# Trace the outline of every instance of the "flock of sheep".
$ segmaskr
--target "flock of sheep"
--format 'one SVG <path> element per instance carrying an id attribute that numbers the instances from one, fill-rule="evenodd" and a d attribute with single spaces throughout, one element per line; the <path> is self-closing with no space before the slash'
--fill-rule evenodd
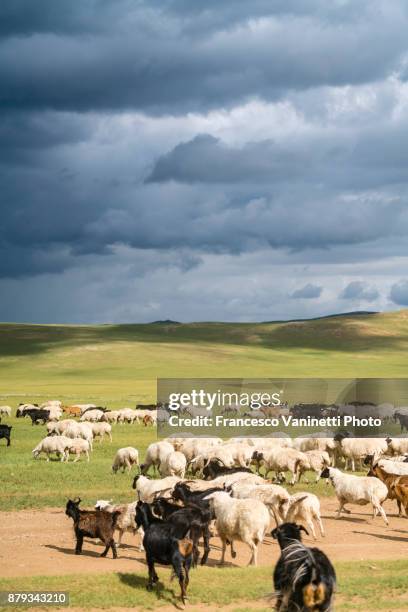
<path id="1" fill-rule="evenodd" d="M 210 548 L 210 539 L 215 532 L 222 543 L 220 563 L 224 563 L 227 547 L 235 558 L 234 541 L 241 541 L 249 547 L 251 565 L 256 565 L 259 546 L 270 532 L 271 520 L 277 525 L 271 534 L 278 540 L 282 553 L 276 570 L 277 610 L 295 610 L 289 606 L 300 597 L 295 581 L 287 585 L 282 568 L 291 576 L 293 562 L 307 583 L 302 582 L 303 610 L 329 610 L 336 576 L 327 557 L 317 549 L 307 549 L 301 542 L 299 523 L 305 525 L 315 540 L 317 528 L 321 536 L 325 535 L 318 496 L 307 490 L 293 494 L 282 484 L 308 483 L 307 474 L 314 471 L 316 482 L 322 477 L 331 482 L 339 502 L 336 518 L 351 511 L 345 506 L 369 504 L 375 518 L 378 514 L 388 524 L 383 504 L 387 498 L 396 499 L 400 515 L 402 506 L 408 515 L 408 441 L 405 437 L 381 438 L 354 438 L 345 433 L 322 432 L 293 439 L 282 434 L 266 438 L 235 438 L 225 441 L 219 438 L 172 437 L 149 444 L 141 464 L 138 450 L 133 447 L 119 448 L 113 458 L 112 471 L 138 469 L 132 484 L 138 499 L 129 504 L 115 504 L 110 500 L 97 500 L 93 511 L 79 509 L 80 500 L 69 500 L 65 513 L 73 519 L 77 540 L 76 553 L 81 553 L 84 537 L 99 537 L 105 544 L 104 557 L 111 547 L 114 557 L 125 532 L 140 533 L 139 550 L 145 549 L 149 572 L 149 589 L 157 582 L 154 562 L 171 565 L 179 578 L 182 600 L 186 596 L 189 566 L 198 562 L 201 538 L 205 547 L 201 563 L 206 562 Z M 112 423 L 154 422 L 158 417 L 154 410 L 137 410 L 109 411 L 90 405 L 63 407 L 59 402 L 49 402 L 50 417 L 46 424 L 47 434 L 33 450 L 33 456 L 57 454 L 65 462 L 72 453 L 77 461 L 83 452 L 88 460 L 94 439 L 107 437 L 112 441 Z M 346 472 L 357 468 L 369 470 L 369 475 L 361 476 Z M 312 584 L 311 571 L 327 578 Z M 25 408 L 44 410 L 44 405 L 40 407 L 18 407 L 23 417 Z M 60 419 L 65 413 L 75 416 L 80 419 Z M 120 532 L 117 544 L 113 537 L 114 530 Z"/>

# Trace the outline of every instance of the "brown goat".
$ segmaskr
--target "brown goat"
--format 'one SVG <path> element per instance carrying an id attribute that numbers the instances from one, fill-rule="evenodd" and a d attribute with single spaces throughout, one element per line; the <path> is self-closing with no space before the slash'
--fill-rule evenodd
<path id="1" fill-rule="evenodd" d="M 77 416 L 81 416 L 81 410 L 79 407 L 75 406 L 64 406 L 62 411 L 68 415 Z"/>
<path id="2" fill-rule="evenodd" d="M 394 499 L 397 501 L 399 516 L 402 516 L 401 504 L 401 500 L 396 494 L 394 487 L 397 484 L 404 485 L 408 485 L 408 475 L 401 475 L 391 474 L 387 472 L 377 463 L 373 465 L 368 473 L 368 476 L 374 476 L 381 480 L 388 488 L 388 499 Z M 406 513 L 408 514 L 407 510 L 405 509 Z"/>
<path id="3" fill-rule="evenodd" d="M 396 483 L 392 485 L 392 490 L 395 495 L 397 499 L 403 506 L 407 515 L 408 515 L 408 485 L 406 484 L 398 484 Z"/>
<path id="4" fill-rule="evenodd" d="M 117 511 L 112 512 L 80 510 L 79 505 L 82 499 L 78 498 L 77 500 L 68 500 L 66 507 L 66 515 L 73 519 L 76 538 L 76 543 L 75 554 L 81 554 L 84 537 L 95 538 L 102 540 L 105 545 L 105 549 L 100 556 L 105 557 L 111 547 L 113 558 L 117 558 L 116 548 L 113 536 L 117 520 L 121 512 Z"/>

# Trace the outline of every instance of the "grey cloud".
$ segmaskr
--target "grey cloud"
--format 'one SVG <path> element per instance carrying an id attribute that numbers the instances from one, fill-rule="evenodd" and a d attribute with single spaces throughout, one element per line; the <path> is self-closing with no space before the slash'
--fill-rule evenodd
<path id="1" fill-rule="evenodd" d="M 285 150 L 271 141 L 263 141 L 255 143 L 249 143 L 240 148 L 228 147 L 218 139 L 210 135 L 197 135 L 193 140 L 178 145 L 166 155 L 159 158 L 146 182 L 161 182 L 172 180 L 189 183 L 200 182 L 245 182 L 249 180 L 272 181 L 282 179 L 289 179 L 307 171 L 307 160 L 299 155 Z"/>
<path id="2" fill-rule="evenodd" d="M 113 109 L 144 109 L 154 113 L 181 113 L 187 110 L 215 108 L 234 104 L 256 97 L 274 100 L 284 96 L 288 89 L 303 90 L 319 86 L 363 83 L 377 80 L 399 70 L 406 47 L 407 18 L 402 3 L 394 5 L 378 2 L 376 11 L 371 2 L 364 19 L 348 5 L 348 10 L 355 16 L 338 27 L 338 16 L 331 17 L 330 11 L 321 13 L 321 2 L 302 14 L 268 13 L 268 18 L 256 24 L 247 8 L 232 28 L 223 24 L 209 30 L 204 19 L 201 31 L 193 14 L 187 21 L 184 14 L 167 12 L 161 6 L 154 9 L 146 2 L 135 6 L 120 1 L 112 14 L 112 2 L 87 2 L 64 4 L 72 31 L 60 32 L 57 18 L 47 3 L 43 18 L 33 9 L 26 16 L 31 25 L 30 36 L 15 36 L 13 32 L 23 33 L 22 5 L 10 21 L 9 36 L 5 30 L 0 52 L 0 77 L 3 85 L 0 103 L 3 108 L 76 110 Z M 86 31 L 93 15 L 97 24 L 109 23 L 110 29 L 79 36 L 81 23 Z M 51 22 L 47 30 L 45 23 L 48 14 Z M 14 13 L 8 2 L 5 12 Z M 195 21 L 194 31 L 189 30 Z"/>
<path id="3" fill-rule="evenodd" d="M 374 287 L 369 286 L 369 284 L 363 281 L 352 281 L 345 287 L 339 296 L 340 299 L 349 300 L 361 300 L 371 302 L 376 300 L 379 296 L 378 290 Z"/>
<path id="4" fill-rule="evenodd" d="M 390 292 L 390 299 L 396 304 L 402 306 L 408 306 L 408 280 L 400 280 L 400 281 L 392 285 Z"/>
<path id="5" fill-rule="evenodd" d="M 309 283 L 291 293 L 290 297 L 293 299 L 313 299 L 318 298 L 322 294 L 323 288 L 320 286 L 315 285 L 311 283 Z"/>

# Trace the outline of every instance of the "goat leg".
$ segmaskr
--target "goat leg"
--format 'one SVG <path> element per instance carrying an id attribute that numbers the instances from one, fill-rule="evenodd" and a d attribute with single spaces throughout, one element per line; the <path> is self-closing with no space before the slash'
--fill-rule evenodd
<path id="1" fill-rule="evenodd" d="M 204 551 L 203 556 L 201 560 L 201 565 L 204 565 L 207 561 L 209 554 L 210 550 L 210 546 L 209 542 L 210 538 L 210 534 L 208 526 L 206 526 L 203 530 Z"/>
<path id="2" fill-rule="evenodd" d="M 76 543 L 75 554 L 79 555 L 82 551 L 83 539 L 83 535 L 79 533 L 76 534 L 77 541 Z"/>

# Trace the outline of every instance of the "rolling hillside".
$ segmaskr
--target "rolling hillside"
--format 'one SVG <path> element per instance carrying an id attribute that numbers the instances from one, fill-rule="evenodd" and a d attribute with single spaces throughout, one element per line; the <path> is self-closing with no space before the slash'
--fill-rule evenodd
<path id="1" fill-rule="evenodd" d="M 408 310 L 391 313 L 329 317 L 315 320 L 273 323 L 204 323 L 182 324 L 169 322 L 139 325 L 101 325 L 89 326 L 0 324 L 0 367 L 2 372 L 0 394 L 4 398 L 45 397 L 56 396 L 74 400 L 101 400 L 115 404 L 154 399 L 156 377 L 295 377 L 318 376 L 345 377 L 405 377 L 407 372 L 408 336 Z"/>

